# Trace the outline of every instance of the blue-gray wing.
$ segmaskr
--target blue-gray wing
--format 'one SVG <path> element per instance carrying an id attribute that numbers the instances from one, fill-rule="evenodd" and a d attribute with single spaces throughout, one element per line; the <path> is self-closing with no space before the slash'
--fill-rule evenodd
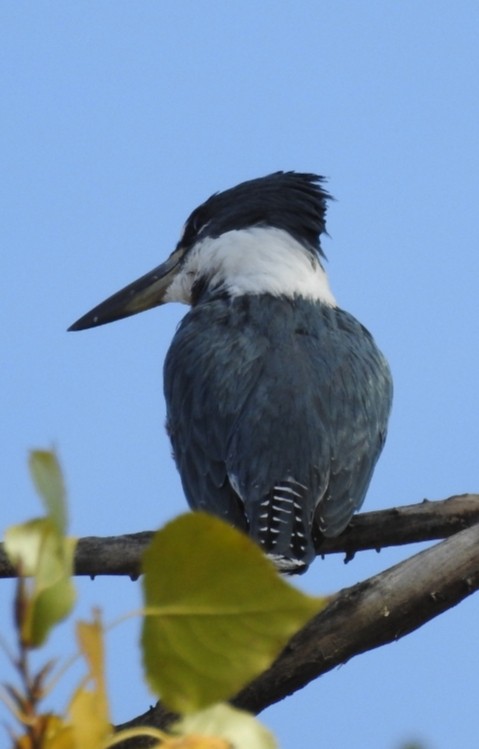
<path id="1" fill-rule="evenodd" d="M 219 299 L 192 309 L 181 322 L 165 360 L 164 375 L 164 386 L 167 409 L 167 428 L 186 497 L 191 507 L 215 514 L 244 530 L 249 530 L 243 502 L 233 487 L 228 476 L 227 463 L 228 443 L 236 421 L 255 386 L 261 370 L 261 362 L 266 349 L 266 342 L 252 346 L 240 329 L 241 324 L 238 313 L 227 300 Z"/>
<path id="2" fill-rule="evenodd" d="M 218 299 L 193 309 L 185 318 L 174 339 L 165 364 L 165 392 L 168 409 L 168 428 L 185 493 L 191 506 L 212 512 L 247 530 L 269 552 L 278 558 L 297 559 L 307 565 L 314 555 L 312 529 L 315 521 L 324 535 L 338 535 L 361 504 L 384 439 L 391 398 L 390 371 L 368 332 L 347 313 L 317 304 L 264 296 Z"/>
<path id="3" fill-rule="evenodd" d="M 348 524 L 352 516 L 362 505 L 377 461 L 384 445 L 392 402 L 393 388 L 389 366 L 367 330 L 350 315 L 340 310 L 330 310 L 329 315 L 329 330 L 334 331 L 333 340 L 337 336 L 340 342 L 337 346 L 339 354 L 336 358 L 334 374 L 331 383 L 328 420 L 331 426 L 331 447 L 330 480 L 326 491 L 315 510 L 315 525 L 324 535 L 333 537 L 339 535 Z"/>

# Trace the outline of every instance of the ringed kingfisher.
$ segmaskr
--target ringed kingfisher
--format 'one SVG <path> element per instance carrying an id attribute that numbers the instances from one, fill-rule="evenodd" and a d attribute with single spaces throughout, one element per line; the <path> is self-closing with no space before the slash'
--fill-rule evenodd
<path id="1" fill-rule="evenodd" d="M 320 239 L 325 230 L 326 203 L 331 197 L 324 188 L 324 178 L 314 174 L 279 171 L 212 195 L 189 216 L 177 246 L 165 262 L 95 307 L 69 328 L 74 331 L 102 325 L 168 302 L 183 302 L 191 307 L 176 331 L 164 364 L 164 389 L 167 407 L 167 429 L 187 500 L 191 508 L 215 514 L 250 535 L 283 573 L 303 572 L 315 557 L 315 538 L 339 536 L 363 502 L 376 462 L 384 444 L 392 397 L 392 382 L 388 364 L 368 331 L 353 316 L 338 307 L 327 279 Z"/>

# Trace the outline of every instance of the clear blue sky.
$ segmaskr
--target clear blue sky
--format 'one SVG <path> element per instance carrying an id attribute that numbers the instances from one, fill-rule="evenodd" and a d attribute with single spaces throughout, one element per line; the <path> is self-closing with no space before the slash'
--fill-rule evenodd
<path id="1" fill-rule="evenodd" d="M 226 3 L 218 1 L 96 2 L 4 0 L 0 6 L 0 191 L 1 301 L 2 527 L 38 513 L 38 505 L 26 473 L 27 448 L 56 444 L 67 476 L 74 535 L 108 535 L 155 528 L 186 508 L 164 430 L 162 362 L 183 308 L 174 305 L 83 334 L 66 334 L 66 327 L 96 303 L 157 264 L 173 249 L 187 214 L 212 192 L 277 169 L 312 170 L 327 176 L 336 201 L 329 210 L 328 269 L 337 299 L 372 331 L 390 361 L 395 381 L 395 401 L 388 442 L 364 506 L 369 510 L 478 490 L 479 192 L 479 6 L 475 1 L 446 2 L 309 0 Z M 477 699 L 479 600 L 476 596 L 394 645 L 357 658 L 263 715 L 263 720 L 277 732 L 283 749 L 311 746 L 396 749 L 403 740 L 422 739 L 428 749 L 477 749 L 479 730 Z M 132 622 L 114 630 L 109 639 L 109 675 L 116 721 L 144 710 L 152 700 L 140 683 L 136 651 L 137 624 Z M 418 550 L 412 548 L 359 555 L 347 567 L 339 559 L 318 560 L 300 584 L 312 592 L 329 592 L 361 580 Z M 93 603 L 100 603 L 107 621 L 139 605 L 138 584 L 125 580 L 81 581 L 78 614 L 85 616 Z M 8 627 L 10 584 L 0 585 L 1 630 Z M 69 624 L 56 648 L 68 649 Z M 64 696 L 55 694 L 51 703 L 63 705 Z"/>

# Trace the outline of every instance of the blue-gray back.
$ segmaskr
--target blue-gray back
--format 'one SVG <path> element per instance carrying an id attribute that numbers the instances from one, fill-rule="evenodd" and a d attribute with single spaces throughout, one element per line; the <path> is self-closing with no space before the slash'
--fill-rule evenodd
<path id="1" fill-rule="evenodd" d="M 281 556 L 302 556 L 307 565 L 314 555 L 311 537 L 314 526 L 327 537 L 339 534 L 362 503 L 385 438 L 393 390 L 388 365 L 367 330 L 349 314 L 341 310 L 306 300 L 259 295 L 215 298 L 203 301 L 185 316 L 175 336 L 165 362 L 165 391 L 168 413 L 168 429 L 187 500 L 193 508 L 213 512 L 250 533 L 268 552 Z M 279 519 L 264 514 L 288 498 L 295 499 L 296 517 Z M 298 549 L 298 537 L 291 548 L 291 536 L 306 537 Z"/>

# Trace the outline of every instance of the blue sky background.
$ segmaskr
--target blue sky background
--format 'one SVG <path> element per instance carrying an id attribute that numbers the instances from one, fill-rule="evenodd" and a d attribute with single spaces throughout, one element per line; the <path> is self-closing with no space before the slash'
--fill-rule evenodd
<path id="1" fill-rule="evenodd" d="M 256 2 L 175 1 L 29 2 L 6 0 L 0 4 L 0 178 L 2 463 L 0 481 L 2 527 L 39 513 L 26 469 L 28 447 L 57 446 L 69 486 L 72 532 L 76 535 L 109 535 L 155 528 L 186 508 L 164 430 L 162 362 L 184 308 L 174 304 L 89 333 L 66 334 L 66 327 L 95 304 L 151 268 L 171 252 L 188 212 L 213 192 L 278 169 L 309 170 L 326 175 L 337 201 L 329 209 L 328 270 L 338 302 L 370 328 L 390 361 L 395 381 L 395 401 L 388 442 L 366 500 L 368 510 L 479 490 L 478 347 L 479 5 L 475 2 L 308 1 Z M 428 749 L 478 749 L 479 600 L 476 596 L 394 645 L 360 656 L 263 714 L 263 720 L 276 732 L 284 749 L 309 746 L 397 749 L 405 740 L 420 739 Z M 141 684 L 136 647 L 138 624 L 132 620 L 111 632 L 108 642 L 108 673 L 116 722 L 142 712 L 153 699 Z M 412 548 L 360 554 L 346 567 L 340 557 L 317 562 L 299 584 L 318 595 L 352 584 L 419 550 Z M 101 605 L 107 622 L 139 604 L 139 586 L 127 579 L 80 580 L 77 615 L 86 616 L 94 602 Z M 0 584 L 0 629 L 8 631 L 11 584 Z M 71 651 L 71 624 L 66 625 L 48 653 Z M 62 707 L 67 696 L 58 689 L 50 703 Z M 11 674 L 4 659 L 0 669 L 2 681 Z"/>

